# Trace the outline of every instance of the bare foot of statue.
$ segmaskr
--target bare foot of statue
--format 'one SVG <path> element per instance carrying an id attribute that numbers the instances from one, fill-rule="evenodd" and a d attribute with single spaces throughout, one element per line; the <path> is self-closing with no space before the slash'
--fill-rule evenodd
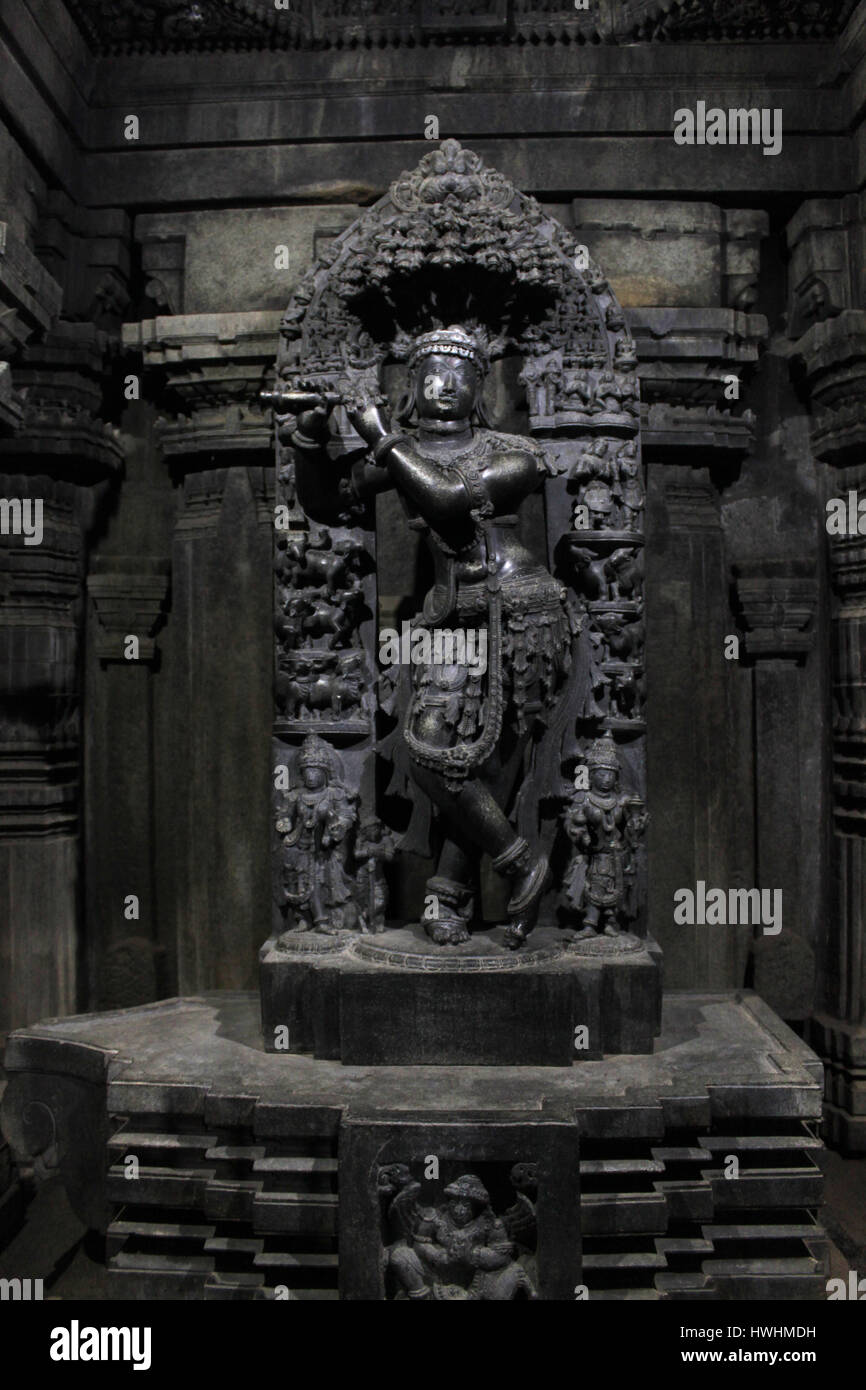
<path id="1" fill-rule="evenodd" d="M 428 928 L 428 933 L 434 943 L 438 945 L 458 945 L 470 939 L 470 933 L 466 925 L 459 921 L 439 921 Z"/>

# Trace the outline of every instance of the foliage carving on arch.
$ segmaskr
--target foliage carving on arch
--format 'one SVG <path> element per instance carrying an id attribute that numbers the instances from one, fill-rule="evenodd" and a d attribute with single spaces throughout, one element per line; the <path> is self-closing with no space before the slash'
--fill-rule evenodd
<path id="1" fill-rule="evenodd" d="M 426 154 L 414 170 L 402 174 L 379 201 L 338 237 L 298 286 L 283 317 L 278 372 L 284 381 L 332 375 L 349 365 L 369 367 L 405 358 L 414 335 L 457 321 L 485 335 L 492 357 L 515 353 L 531 360 L 557 355 L 557 370 L 635 371 L 635 351 L 621 311 L 604 276 L 569 231 L 530 196 L 520 193 L 503 174 L 485 165 L 480 156 L 450 138 Z"/>

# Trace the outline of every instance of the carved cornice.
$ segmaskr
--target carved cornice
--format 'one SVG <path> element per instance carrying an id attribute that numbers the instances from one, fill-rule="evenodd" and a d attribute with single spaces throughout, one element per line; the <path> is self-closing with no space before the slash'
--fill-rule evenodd
<path id="1" fill-rule="evenodd" d="M 49 461 L 60 476 L 74 476 L 76 483 L 89 484 L 119 471 L 124 458 L 116 429 L 101 418 L 105 385 L 105 367 L 113 352 L 115 341 L 89 323 L 58 322 L 42 342 L 26 349 L 14 378 L 24 397 L 23 419 L 16 435 L 0 441 L 0 468 L 48 467 Z"/>
<path id="2" fill-rule="evenodd" d="M 715 451 L 717 457 L 721 455 L 733 459 L 748 452 L 753 442 L 755 418 L 753 412 L 746 410 L 737 415 L 709 406 L 680 406 L 664 403 L 645 405 L 642 412 L 641 434 L 645 453 L 651 459 L 670 458 L 673 451 Z"/>
<path id="3" fill-rule="evenodd" d="M 757 361 L 761 346 L 766 342 L 769 332 L 766 317 L 759 315 L 745 314 L 730 308 L 640 308 L 625 310 L 638 355 L 642 398 L 649 403 L 661 401 L 671 404 L 715 406 L 721 408 L 724 404 L 725 377 L 740 374 Z"/>
<path id="4" fill-rule="evenodd" d="M 280 312 L 268 310 L 236 313 L 200 314 L 169 316 L 123 325 L 123 344 L 126 350 L 141 353 L 145 367 L 163 367 L 181 382 L 186 371 L 194 382 L 195 372 L 212 363 L 226 368 L 235 365 L 239 368 L 274 356 L 279 335 Z"/>
<path id="5" fill-rule="evenodd" d="M 268 372 L 272 370 L 279 336 L 279 311 L 258 311 L 245 313 L 183 315 L 164 317 L 124 326 L 123 341 L 128 352 L 140 355 L 145 370 L 153 373 L 169 410 L 159 424 L 160 443 L 167 457 L 268 449 L 273 445 L 270 413 L 262 410 L 259 395 Z"/>
<path id="6" fill-rule="evenodd" d="M 294 0 L 286 10 L 248 0 L 65 0 L 70 11 L 93 51 L 104 53 L 185 50 L 296 48 L 447 42 L 467 37 L 497 42 L 558 41 L 644 42 L 655 41 L 813 41 L 838 35 L 853 10 L 856 0 L 775 0 L 772 6 L 757 0 L 594 0 L 583 12 L 575 9 L 574 0 L 352 0 Z"/>
<path id="7" fill-rule="evenodd" d="M 787 658 L 802 661 L 814 643 L 814 621 L 818 599 L 817 579 L 804 567 L 787 560 L 767 560 L 751 566 L 739 565 L 734 570 L 737 597 L 745 633 L 745 649 L 748 656 L 755 659 Z"/>
<path id="8" fill-rule="evenodd" d="M 733 455 L 748 452 L 753 436 L 754 416 L 741 399 L 728 405 L 725 398 L 726 377 L 743 378 L 757 359 L 769 332 L 764 316 L 745 314 L 729 308 L 631 308 L 625 313 L 638 355 L 643 408 L 641 428 L 645 447 L 660 453 L 676 449 L 714 449 Z"/>

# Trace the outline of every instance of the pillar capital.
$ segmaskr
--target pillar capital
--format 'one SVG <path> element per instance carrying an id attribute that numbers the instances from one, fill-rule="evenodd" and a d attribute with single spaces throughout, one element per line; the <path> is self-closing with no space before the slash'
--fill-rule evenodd
<path id="1" fill-rule="evenodd" d="M 761 561 L 749 566 L 739 565 L 734 567 L 735 586 L 745 635 L 745 649 L 748 657 L 762 661 L 784 659 L 803 661 L 814 643 L 814 623 L 818 600 L 818 584 L 811 564 L 781 559 Z"/>
<path id="2" fill-rule="evenodd" d="M 123 341 L 127 351 L 140 357 L 144 369 L 157 383 L 162 414 L 157 429 L 164 455 L 184 467 L 201 466 L 202 458 L 224 467 L 232 463 L 231 454 L 239 454 L 238 463 L 250 464 L 249 454 L 272 449 L 273 439 L 270 412 L 263 409 L 259 395 L 276 352 L 280 314 L 274 310 L 252 312 L 163 316 L 124 326 Z"/>
<path id="3" fill-rule="evenodd" d="M 104 662 L 122 662 L 129 659 L 125 641 L 131 634 L 137 638 L 137 652 L 130 664 L 153 664 L 157 658 L 155 634 L 161 622 L 168 593 L 170 566 L 168 560 L 149 560 L 145 557 L 107 556 L 96 562 L 87 580 L 87 591 L 93 603 L 99 624 L 95 647 L 98 658 Z"/>

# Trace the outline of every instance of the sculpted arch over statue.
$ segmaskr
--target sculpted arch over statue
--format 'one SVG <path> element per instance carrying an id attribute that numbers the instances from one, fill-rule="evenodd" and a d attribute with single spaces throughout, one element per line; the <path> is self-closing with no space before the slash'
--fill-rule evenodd
<path id="1" fill-rule="evenodd" d="M 277 542 L 277 761 L 288 761 L 311 732 L 340 748 L 348 788 L 366 825 L 379 823 L 385 787 L 376 765 L 390 764 L 390 792 L 401 791 L 414 811 L 394 854 L 392 827 L 365 834 L 364 844 L 388 842 L 390 862 L 415 849 L 433 855 L 421 919 L 430 947 L 465 953 L 480 930 L 479 865 L 483 854 L 508 885 L 504 918 L 493 926 L 498 949 L 524 950 L 535 927 L 557 929 L 563 941 L 620 949 L 646 933 L 643 900 L 643 501 L 636 355 L 621 310 L 602 275 L 566 228 L 454 139 L 430 151 L 334 243 L 296 291 L 285 316 L 273 399 L 277 425 L 278 504 L 291 522 Z M 400 497 L 408 528 L 422 533 L 433 561 L 433 582 L 414 622 L 462 636 L 484 631 L 486 662 L 432 659 L 395 671 L 377 671 L 374 498 L 390 488 Z M 492 428 L 484 406 L 484 380 L 501 359 L 520 361 L 513 411 L 525 412 L 526 433 L 510 434 Z M 284 846 L 276 845 L 275 928 L 287 950 L 297 947 L 312 918 L 292 913 L 293 888 Z M 531 493 L 544 491 L 546 553 L 535 555 L 522 534 L 521 517 Z M 388 368 L 405 363 L 405 391 L 392 403 L 383 389 Z M 385 921 L 359 904 L 340 913 L 344 922 Z M 333 845 L 320 844 L 322 874 L 333 859 Z M 375 864 L 382 902 L 385 854 Z M 315 871 L 315 834 L 303 864 Z"/>

